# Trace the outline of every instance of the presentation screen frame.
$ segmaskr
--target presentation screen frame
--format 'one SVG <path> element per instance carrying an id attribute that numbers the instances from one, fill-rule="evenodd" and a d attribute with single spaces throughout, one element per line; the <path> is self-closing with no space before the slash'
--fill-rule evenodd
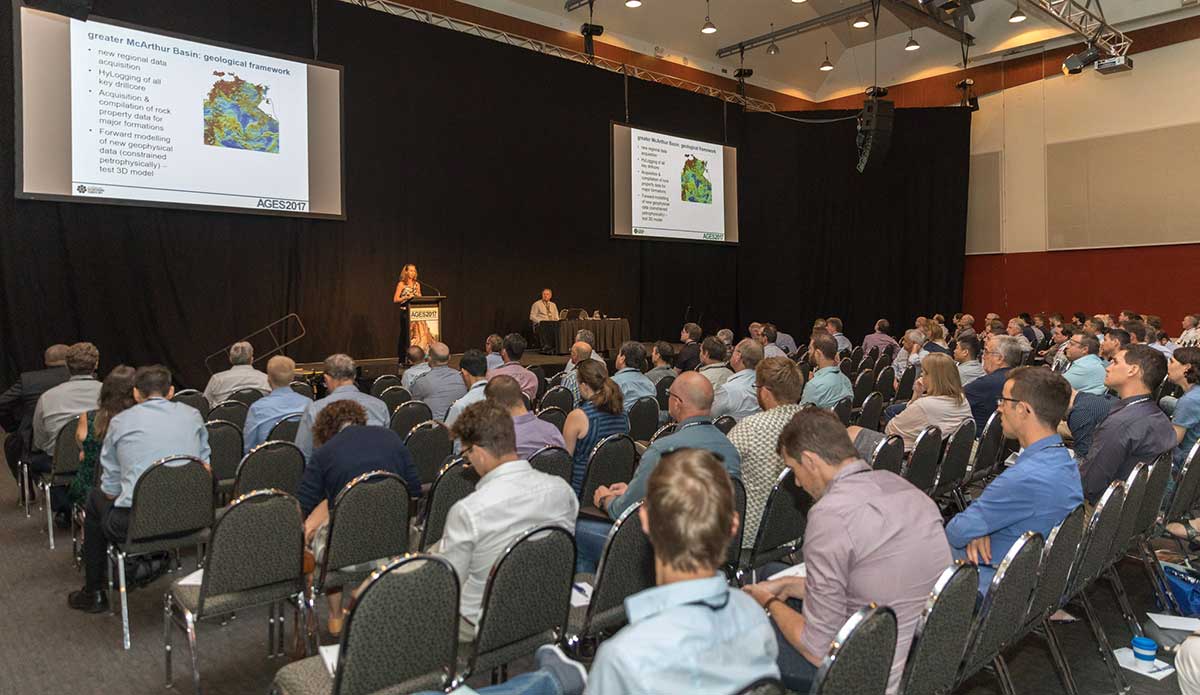
<path id="1" fill-rule="evenodd" d="M 740 227 L 738 223 L 737 195 L 738 181 L 737 148 L 725 141 L 716 141 L 689 136 L 680 133 L 645 127 L 614 119 L 609 121 L 609 152 L 610 218 L 609 233 L 610 239 L 639 242 L 660 242 L 727 246 L 736 247 L 740 242 Z M 727 225 L 731 220 L 739 232 L 737 240 L 714 240 L 690 239 L 650 236 L 642 236 L 616 233 L 617 211 L 615 130 L 618 126 L 633 130 L 639 130 L 669 137 L 700 141 L 708 144 L 720 146 L 733 153 L 731 166 L 727 160 L 725 171 L 725 186 L 733 193 L 734 205 L 730 206 L 727 200 L 725 213 Z"/>
<path id="2" fill-rule="evenodd" d="M 93 15 L 89 16 L 87 21 L 156 34 L 175 39 L 194 42 L 332 70 L 338 73 L 338 105 L 340 188 L 341 213 L 337 214 L 237 207 L 129 199 L 74 196 L 54 193 L 26 192 L 24 182 L 24 97 L 22 29 L 22 9 L 54 14 L 37 8 L 26 8 L 21 0 L 12 0 L 13 18 L 13 43 L 14 59 L 15 195 L 16 199 L 83 204 L 95 204 L 213 212 L 345 221 L 347 217 L 346 173 L 345 76 L 345 69 L 343 65 L 263 50 Z"/>

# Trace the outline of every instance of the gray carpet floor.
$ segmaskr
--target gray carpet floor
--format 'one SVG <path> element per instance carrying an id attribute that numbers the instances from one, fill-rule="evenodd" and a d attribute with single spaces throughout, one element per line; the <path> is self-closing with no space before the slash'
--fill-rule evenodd
<path id="1" fill-rule="evenodd" d="M 59 693 L 78 695 L 123 693 L 136 694 L 164 693 L 162 594 L 170 582 L 182 575 L 169 575 L 129 595 L 133 645 L 128 652 L 121 648 L 120 619 L 110 614 L 89 615 L 68 609 L 65 596 L 82 585 L 82 576 L 72 565 L 69 533 L 57 531 L 57 550 L 49 551 L 42 519 L 36 513 L 28 520 L 16 505 L 16 488 L 4 468 L 0 472 L 0 548 L 0 695 Z M 239 614 L 229 625 L 201 624 L 198 637 L 199 665 L 205 692 L 211 695 L 237 695 L 267 692 L 274 674 L 287 660 L 267 658 L 266 609 Z M 1018 693 L 1039 695 L 1063 692 L 1042 641 L 1030 637 L 1011 651 L 1008 661 Z M 1060 625 L 1058 631 L 1070 659 L 1082 695 L 1113 691 L 1086 624 Z M 1113 646 L 1127 645 L 1131 635 L 1122 620 L 1109 587 L 1099 586 L 1091 594 Z M 1127 562 L 1120 570 L 1137 611 L 1152 610 L 1153 601 L 1141 566 Z M 1136 694 L 1155 695 L 1180 692 L 1173 675 L 1160 682 L 1129 672 L 1125 673 Z M 175 689 L 190 692 L 190 666 L 183 634 L 175 633 Z M 960 691 L 976 695 L 1000 692 L 993 678 L 982 673 Z M 529 668 L 529 660 L 511 664 L 510 676 Z M 184 555 L 184 574 L 194 568 L 194 557 Z M 470 681 L 476 687 L 486 684 L 486 677 Z M 291 613 L 286 614 L 291 644 Z"/>

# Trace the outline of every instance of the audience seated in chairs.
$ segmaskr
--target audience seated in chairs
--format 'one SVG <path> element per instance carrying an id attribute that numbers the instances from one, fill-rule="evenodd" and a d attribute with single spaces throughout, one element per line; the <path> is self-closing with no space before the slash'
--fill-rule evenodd
<path id="1" fill-rule="evenodd" d="M 453 402 L 445 418 L 445 423 L 449 428 L 465 408 L 473 403 L 484 400 L 487 382 L 486 373 L 488 368 L 487 359 L 484 354 L 478 350 L 470 349 L 461 356 L 459 374 L 466 389 L 466 393 Z"/>
<path id="2" fill-rule="evenodd" d="M 509 333 L 504 339 L 501 353 L 504 363 L 501 367 L 490 369 L 485 376 L 489 379 L 499 375 L 508 375 L 516 380 L 525 394 L 532 400 L 537 397 L 538 381 L 536 375 L 521 365 L 521 359 L 526 348 L 526 341 L 519 333 Z"/>
<path id="3" fill-rule="evenodd" d="M 127 533 L 135 486 L 140 476 L 158 460 L 173 455 L 190 455 L 207 462 L 210 456 L 207 433 L 199 412 L 190 406 L 168 400 L 174 395 L 170 370 L 157 365 L 139 368 L 135 374 L 133 396 L 137 404 L 112 418 L 103 441 L 100 458 L 102 469 L 100 488 L 92 490 L 87 502 L 84 530 L 83 559 L 86 579 L 82 589 L 70 594 L 68 602 L 72 608 L 90 613 L 99 613 L 108 610 L 108 598 L 105 588 L 108 541 L 124 542 Z"/>
<path id="4" fill-rule="evenodd" d="M 429 407 L 435 420 L 444 420 L 453 402 L 467 393 L 461 373 L 449 367 L 450 352 L 448 346 L 440 342 L 435 342 L 429 345 L 428 360 L 430 370 L 415 381 L 410 389 L 413 399 L 422 401 Z"/>
<path id="5" fill-rule="evenodd" d="M 585 329 L 579 329 L 573 337 L 573 344 L 581 342 L 586 343 L 591 350 L 589 358 L 604 367 L 607 374 L 607 365 L 604 359 L 596 349 L 596 339 L 594 334 L 591 330 Z M 570 373 L 576 368 L 576 364 L 569 360 L 563 369 L 564 373 Z"/>
<path id="6" fill-rule="evenodd" d="M 1168 374 L 1171 381 L 1185 390 L 1184 394 L 1173 405 L 1172 423 L 1178 443 L 1173 453 L 1173 464 L 1176 474 L 1180 471 L 1188 454 L 1200 437 L 1200 388 L 1196 388 L 1200 380 L 1200 347 L 1181 347 L 1174 352 L 1168 364 Z M 1183 524 L 1173 523 L 1168 525 L 1167 530 L 1180 538 L 1187 538 L 1195 544 L 1199 538 L 1196 533 L 1200 528 L 1200 520 L 1193 519 L 1188 522 L 1188 529 Z"/>
<path id="7" fill-rule="evenodd" d="M 468 406 L 454 424 L 451 434 L 462 443 L 462 455 L 480 479 L 472 493 L 452 506 L 446 519 L 443 536 L 432 552 L 445 558 L 454 568 L 460 580 L 460 642 L 473 639 L 482 606 L 483 593 L 492 567 L 506 548 L 530 528 L 554 525 L 573 531 L 578 509 L 577 496 L 561 478 L 536 471 L 516 453 L 516 439 L 512 416 L 497 403 L 484 401 Z"/>
<path id="8" fill-rule="evenodd" d="M 329 404 L 343 400 L 350 400 L 356 402 L 364 408 L 367 414 L 367 425 L 386 427 L 390 425 L 390 414 L 386 404 L 380 399 L 363 392 L 355 385 L 356 371 L 355 361 L 347 355 L 339 353 L 327 357 L 324 363 L 324 381 L 327 391 L 327 396 L 307 405 L 302 416 L 298 427 L 295 444 L 305 454 L 306 460 L 311 459 L 315 448 L 312 431 L 317 416 Z"/>
<path id="9" fill-rule="evenodd" d="M 711 382 L 714 389 L 725 383 L 734 374 L 726 363 L 727 355 L 727 346 L 716 337 L 711 336 L 704 339 L 701 344 L 700 365 L 697 370 L 702 375 Z"/>
<path id="10" fill-rule="evenodd" d="M 766 323 L 762 325 L 761 336 L 761 342 L 763 346 L 764 354 L 764 358 L 779 357 L 785 357 L 787 354 L 778 345 L 778 330 L 772 323 Z"/>
<path id="11" fill-rule="evenodd" d="M 714 390 L 714 398 L 712 412 L 714 419 L 727 415 L 738 421 L 760 411 L 755 378 L 756 367 L 763 359 L 762 346 L 752 338 L 742 339 L 733 349 L 730 364 L 734 373 L 722 384 Z"/>
<path id="12" fill-rule="evenodd" d="M 71 345 L 67 350 L 66 364 L 69 377 L 67 381 L 47 390 L 36 402 L 32 423 L 32 450 L 29 458 L 31 474 L 50 473 L 57 438 L 60 430 L 81 415 L 96 407 L 102 384 L 94 377 L 99 360 L 99 352 L 92 343 L 82 342 Z M 51 500 L 46 501 L 59 517 L 59 526 L 65 526 L 67 506 L 65 492 L 62 488 L 56 487 L 51 490 Z"/>
<path id="13" fill-rule="evenodd" d="M 996 410 L 998 400 L 1002 394 L 1008 371 L 1012 368 L 1020 365 L 1023 358 L 1023 354 L 1018 343 L 1009 336 L 991 336 L 986 344 L 983 360 L 983 365 L 986 376 L 977 379 L 963 389 L 964 395 L 970 405 L 977 429 L 977 436 L 983 434 L 987 421 Z"/>
<path id="14" fill-rule="evenodd" d="M 1107 416 L 1116 400 L 1106 392 L 1100 395 L 1072 390 L 1069 406 L 1065 420 L 1058 425 L 1059 435 L 1071 438 L 1071 447 L 1078 461 L 1087 457 L 1095 429 Z"/>
<path id="15" fill-rule="evenodd" d="M 15 479 L 19 479 L 17 467 L 19 462 L 30 455 L 33 444 L 33 420 L 37 402 L 42 394 L 69 379 L 69 374 L 66 367 L 67 345 L 55 344 L 46 349 L 44 356 L 45 368 L 21 373 L 18 378 L 0 397 L 0 427 L 16 435 L 5 438 L 5 457 Z"/>
<path id="16" fill-rule="evenodd" d="M 660 379 L 667 375 L 674 376 L 676 373 L 673 367 L 676 355 L 672 345 L 664 341 L 658 341 L 653 346 L 651 352 L 651 360 L 652 368 L 646 373 L 646 377 L 653 383 L 657 384 Z"/>
<path id="17" fill-rule="evenodd" d="M 957 340 L 953 353 L 953 357 L 957 365 L 961 384 L 965 387 L 972 382 L 986 374 L 980 359 L 982 350 L 982 345 L 973 330 L 969 335 L 965 335 Z"/>
<path id="18" fill-rule="evenodd" d="M 586 500 L 616 521 L 629 507 L 645 498 L 648 480 L 664 455 L 672 451 L 685 448 L 709 451 L 718 456 L 728 474 L 734 478 L 741 479 L 741 461 L 738 451 L 729 440 L 712 422 L 711 408 L 713 400 L 712 386 L 701 374 L 683 373 L 670 386 L 669 410 L 671 417 L 679 426 L 673 433 L 653 441 L 642 454 L 633 478 L 628 484 L 616 483 L 611 486 L 599 486 L 593 500 Z M 577 572 L 594 573 L 612 523 L 583 517 L 576 525 L 576 538 L 578 551 Z"/>
<path id="19" fill-rule="evenodd" d="M 853 396 L 853 387 L 849 379 L 839 368 L 837 344 L 833 336 L 826 333 L 813 333 L 809 346 L 809 358 L 816 368 L 807 384 L 800 399 L 801 403 L 810 403 L 820 408 L 831 409 L 840 401 Z"/>
<path id="20" fill-rule="evenodd" d="M 918 352 L 918 361 L 922 361 L 927 355 L 940 353 L 950 356 L 952 352 L 945 339 L 945 332 L 944 327 L 940 324 L 932 321 L 928 326 L 927 339 Z"/>
<path id="21" fill-rule="evenodd" d="M 1105 333 L 1100 346 L 1100 357 L 1106 364 L 1113 361 L 1117 353 L 1132 342 L 1132 338 L 1128 332 L 1120 328 L 1111 328 Z"/>
<path id="22" fill-rule="evenodd" d="M 1069 364 L 1063 374 L 1074 390 L 1102 396 L 1107 390 L 1105 384 L 1106 364 L 1100 357 L 1100 341 L 1095 337 L 1081 333 L 1072 336 L 1064 343 L 1063 352 Z"/>
<path id="23" fill-rule="evenodd" d="M 290 385 L 295 378 L 295 363 L 291 358 L 281 355 L 275 355 L 267 363 L 267 376 L 272 391 L 249 406 L 243 431 L 244 450 L 248 452 L 266 440 L 273 427 L 282 420 L 295 415 L 303 414 L 306 408 L 312 404 L 312 400 L 292 389 Z"/>
<path id="24" fill-rule="evenodd" d="M 627 341 L 621 345 L 615 361 L 616 372 L 612 375 L 612 379 L 620 389 L 623 397 L 623 409 L 627 414 L 638 399 L 644 397 L 654 398 L 656 394 L 655 384 L 642 373 L 646 356 L 644 346 L 638 341 Z"/>
<path id="25" fill-rule="evenodd" d="M 1170 421 L 1154 401 L 1152 393 L 1167 375 L 1166 357 L 1146 345 L 1131 344 L 1116 353 L 1113 361 L 1107 368 L 1105 385 L 1116 392 L 1120 400 L 1095 429 L 1087 455 L 1080 465 L 1085 499 L 1094 505 L 1112 481 L 1125 480 L 1139 462 L 1151 462 L 1159 455 L 1175 448 L 1178 441 Z"/>
<path id="26" fill-rule="evenodd" d="M 538 450 L 548 446 L 566 447 L 563 435 L 554 424 L 544 421 L 526 408 L 520 387 L 511 376 L 498 376 L 488 380 L 484 393 L 486 399 L 496 404 L 510 414 L 515 430 L 516 452 L 520 459 L 527 460 Z"/>
<path id="27" fill-rule="evenodd" d="M 922 431 L 929 426 L 937 427 L 945 437 L 949 437 L 966 421 L 972 420 L 972 411 L 964 396 L 955 364 L 945 354 L 935 354 L 928 355 L 922 362 L 922 374 L 914 383 L 912 399 L 888 421 L 883 434 L 871 434 L 869 430 L 862 435 L 867 438 L 873 438 L 872 448 L 889 435 L 901 436 L 906 451 L 911 451 Z"/>
<path id="28" fill-rule="evenodd" d="M 747 494 L 747 509 L 743 544 L 748 548 L 753 542 L 766 500 L 784 467 L 784 463 L 777 449 L 779 435 L 787 424 L 802 409 L 798 403 L 804 386 L 803 378 L 797 365 L 785 357 L 764 359 L 758 363 L 755 372 L 757 398 L 763 412 L 744 417 L 729 433 L 728 438 L 738 451 L 741 463 L 742 478 Z"/>
<path id="29" fill-rule="evenodd" d="M 230 369 L 211 375 L 203 394 L 212 406 L 228 399 L 234 393 L 241 389 L 252 388 L 267 394 L 272 388 L 267 375 L 252 366 L 254 353 L 251 343 L 242 341 L 236 343 L 230 347 L 229 355 Z"/>
<path id="30" fill-rule="evenodd" d="M 954 323 L 955 329 L 953 333 L 953 337 L 956 341 L 969 336 L 977 336 L 976 332 L 974 328 L 975 318 L 969 314 L 956 315 Z"/>
<path id="31" fill-rule="evenodd" d="M 979 566 L 979 591 L 985 594 L 999 564 L 1014 543 L 1028 530 L 1045 536 L 1083 501 L 1079 472 L 1056 429 L 1068 403 L 1071 388 L 1062 376 L 1042 367 L 1021 367 L 1007 373 L 998 408 L 1005 437 L 1017 439 L 1022 449 L 1015 463 L 1003 471 L 965 510 L 954 517 L 945 528 L 956 559 L 964 559 Z"/>
<path id="32" fill-rule="evenodd" d="M 898 347 L 897 343 L 888 333 L 891 327 L 890 322 L 885 319 L 880 319 L 875 322 L 874 331 L 870 334 L 865 336 L 862 342 L 862 347 L 865 353 L 869 353 L 874 349 L 878 349 L 880 354 L 889 346 Z"/>
<path id="33" fill-rule="evenodd" d="M 623 408 L 623 399 L 619 388 L 600 366 L 590 360 L 584 360 L 577 367 L 581 400 L 578 406 L 569 413 L 563 430 L 564 448 L 574 457 L 572 484 L 577 495 L 581 494 L 584 477 L 593 447 L 604 438 L 617 433 L 629 434 L 629 419 Z"/>
<path id="34" fill-rule="evenodd" d="M 740 521 L 735 510 L 732 484 L 715 456 L 701 450 L 686 449 L 664 456 L 648 480 L 646 498 L 637 515 L 653 549 L 657 585 L 626 598 L 628 625 L 600 645 L 588 674 L 581 664 L 566 657 L 556 646 L 542 646 L 536 655 L 537 669 L 517 676 L 504 684 L 480 689 L 480 695 L 583 695 L 624 695 L 628 693 L 735 693 L 762 678 L 778 678 L 776 643 L 767 618 L 751 598 L 728 586 L 718 568 L 723 561 L 727 546 Z"/>
<path id="35" fill-rule="evenodd" d="M 102 443 L 112 420 L 116 415 L 132 407 L 135 403 L 133 394 L 135 369 L 125 365 L 117 365 L 106 377 L 101 387 L 98 402 L 98 408 L 80 415 L 76 426 L 75 437 L 82 453 L 80 465 L 67 491 L 68 505 L 84 505 L 97 477 Z"/>
<path id="36" fill-rule="evenodd" d="M 918 329 L 909 329 L 902 337 L 900 348 L 896 353 L 892 363 L 895 377 L 896 385 L 906 370 L 911 367 L 919 367 L 920 359 L 918 355 L 927 338 L 926 334 Z"/>
<path id="37" fill-rule="evenodd" d="M 717 331 L 716 338 L 722 342 L 726 347 L 727 350 L 733 346 L 734 335 L 732 330 L 724 328 Z"/>
<path id="38" fill-rule="evenodd" d="M 803 547 L 807 577 L 790 576 L 749 585 L 744 590 L 766 609 L 776 629 L 782 680 L 791 691 L 808 692 L 832 640 L 849 617 L 866 604 L 887 605 L 897 614 L 898 638 L 887 693 L 897 693 L 911 642 L 932 588 L 951 560 L 939 510 L 931 498 L 891 471 L 874 471 L 860 457 L 837 416 L 821 409 L 806 409 L 795 416 L 779 436 L 778 448 L 799 485 L 816 501 L 808 512 Z M 802 611 L 789 601 L 802 600 Z M 768 572 L 783 568 L 768 566 Z"/>
<path id="39" fill-rule="evenodd" d="M 836 317 L 830 317 L 826 319 L 826 331 L 835 339 L 838 353 L 851 350 L 852 346 L 851 342 L 842 332 L 843 324 L 840 318 Z"/>
<path id="40" fill-rule="evenodd" d="M 503 338 L 498 334 L 493 333 L 488 336 L 485 343 L 486 365 L 488 370 L 497 368 L 505 364 L 501 354 L 503 347 Z"/>
<path id="41" fill-rule="evenodd" d="M 700 364 L 700 341 L 702 334 L 702 329 L 697 323 L 688 322 L 681 328 L 680 339 L 683 344 L 675 359 L 675 370 L 677 374 L 682 372 L 695 370 Z"/>
<path id="42" fill-rule="evenodd" d="M 561 386 L 571 391 L 575 401 L 579 401 L 581 397 L 579 389 L 579 377 L 576 367 L 582 362 L 591 360 L 595 354 L 590 344 L 583 341 L 577 341 L 570 348 L 569 357 L 564 368 L 563 376 L 560 382 Z M 607 374 L 607 367 L 603 370 Z"/>
<path id="43" fill-rule="evenodd" d="M 407 350 L 405 360 L 405 369 L 401 377 L 401 385 L 411 393 L 411 391 L 416 380 L 430 371 L 431 367 L 428 362 L 426 353 L 424 349 L 418 345 L 411 345 Z"/>
<path id="44" fill-rule="evenodd" d="M 344 487 L 360 475 L 375 471 L 394 473 L 404 480 L 410 496 L 417 497 L 421 495 L 421 483 L 410 453 L 399 435 L 386 426 L 369 426 L 367 411 L 361 404 L 351 400 L 341 400 L 329 404 L 319 412 L 311 430 L 316 450 L 305 467 L 297 495 L 304 518 L 305 541 L 312 549 L 319 567 L 326 548 L 331 505 Z M 330 608 L 328 627 L 331 634 L 340 635 L 343 619 L 340 592 L 330 592 L 328 596 Z"/>

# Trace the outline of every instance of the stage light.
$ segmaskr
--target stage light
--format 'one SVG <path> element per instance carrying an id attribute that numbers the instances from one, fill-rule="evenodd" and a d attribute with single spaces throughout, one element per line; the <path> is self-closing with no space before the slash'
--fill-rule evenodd
<path id="1" fill-rule="evenodd" d="M 1019 1 L 1015 10 L 1010 16 L 1008 20 L 1011 23 L 1019 23 L 1025 21 L 1027 18 L 1024 12 L 1021 10 Z"/>
<path id="2" fill-rule="evenodd" d="M 860 15 L 854 19 L 852 23 L 852 27 L 861 29 L 870 26 L 870 22 L 865 15 Z"/>
<path id="3" fill-rule="evenodd" d="M 825 58 L 819 66 L 819 70 L 824 72 L 828 72 L 834 70 L 834 66 L 829 59 L 828 54 L 828 46 L 826 41 L 825 43 Z"/>
<path id="4" fill-rule="evenodd" d="M 603 35 L 604 30 L 604 26 L 590 23 L 585 23 L 581 25 L 580 32 L 584 38 L 584 52 L 589 56 L 594 56 L 594 37 Z"/>
<path id="5" fill-rule="evenodd" d="M 905 51 L 915 51 L 920 49 L 921 45 L 915 40 L 910 30 L 910 36 L 904 48 Z"/>
<path id="6" fill-rule="evenodd" d="M 709 6 L 709 0 L 706 0 L 706 14 L 705 21 L 700 30 L 704 34 L 713 34 L 717 32 L 717 28 L 710 19 Z"/>
<path id="7" fill-rule="evenodd" d="M 1071 55 L 1062 63 L 1062 70 L 1065 75 L 1079 74 L 1083 68 L 1096 62 L 1101 56 L 1100 51 L 1093 45 L 1089 45 L 1085 50 Z"/>
<path id="8" fill-rule="evenodd" d="M 780 50 L 773 38 L 766 50 L 766 54 L 773 56 L 780 54 Z M 773 23 L 770 24 L 771 29 L 771 33 L 773 33 Z"/>
<path id="9" fill-rule="evenodd" d="M 642 6 L 642 0 L 625 0 L 625 6 L 629 8 L 637 8 Z"/>

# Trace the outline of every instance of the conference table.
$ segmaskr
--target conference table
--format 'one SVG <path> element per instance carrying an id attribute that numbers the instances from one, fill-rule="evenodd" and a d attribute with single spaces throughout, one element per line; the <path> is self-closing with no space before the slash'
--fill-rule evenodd
<path id="1" fill-rule="evenodd" d="M 584 329 L 592 331 L 596 338 L 595 349 L 609 355 L 615 354 L 622 343 L 630 340 L 630 328 L 628 320 L 624 318 L 608 318 L 604 319 L 573 319 L 553 321 L 543 321 L 538 324 L 538 333 L 543 345 L 549 347 L 555 355 L 568 353 L 578 331 Z"/>

